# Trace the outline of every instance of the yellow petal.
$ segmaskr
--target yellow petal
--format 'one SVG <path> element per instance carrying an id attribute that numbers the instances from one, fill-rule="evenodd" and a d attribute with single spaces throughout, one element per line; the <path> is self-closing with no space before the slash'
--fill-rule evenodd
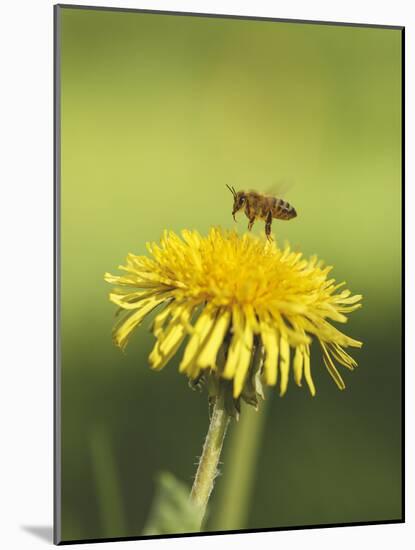
<path id="1" fill-rule="evenodd" d="M 339 300 L 338 301 L 343 304 L 354 304 L 362 300 L 363 296 L 361 295 L 354 295 L 354 296 L 342 298 Z M 350 294 L 350 291 L 347 293 Z"/>
<path id="2" fill-rule="evenodd" d="M 249 323 L 246 322 L 243 337 L 243 344 L 240 351 L 239 360 L 238 365 L 237 363 L 234 379 L 233 395 L 235 399 L 241 394 L 249 367 L 252 353 L 253 333 Z"/>
<path id="3" fill-rule="evenodd" d="M 152 299 L 151 295 L 156 296 L 153 289 L 150 291 L 142 291 L 125 294 L 110 293 L 109 297 L 111 301 L 123 309 L 127 310 L 140 308 L 146 305 L 149 302 L 147 301 Z M 161 298 L 161 300 L 167 300 L 169 297 L 167 293 L 163 294 L 158 293 L 157 296 Z"/>
<path id="4" fill-rule="evenodd" d="M 330 355 L 324 343 L 321 340 L 320 342 L 323 352 L 323 358 L 325 365 L 336 384 L 341 390 L 345 390 L 345 385 L 343 380 L 337 369 L 334 364 Z"/>
<path id="5" fill-rule="evenodd" d="M 284 333 L 286 336 L 288 341 L 294 346 L 310 343 L 311 339 L 308 337 L 303 329 L 299 329 L 296 322 L 298 319 L 298 311 L 296 307 L 293 311 L 295 314 L 291 320 L 291 323 L 294 328 L 290 328 L 284 321 L 282 317 L 275 304 L 274 303 L 272 308 L 270 308 L 271 318 L 273 322 L 277 327 L 280 333 Z M 285 308 L 284 303 L 278 301 L 278 307 Z M 292 308 L 291 304 L 287 303 L 286 306 Z"/>
<path id="6" fill-rule="evenodd" d="M 277 381 L 278 371 L 278 361 L 279 345 L 276 331 L 270 328 L 270 326 L 263 322 L 260 323 L 261 333 L 261 339 L 266 352 L 264 366 L 264 380 L 267 385 L 275 385 Z"/>
<path id="7" fill-rule="evenodd" d="M 158 370 L 164 367 L 177 351 L 187 333 L 186 327 L 182 321 L 183 316 L 187 322 L 190 318 L 193 309 L 190 307 L 183 310 L 180 315 L 176 315 L 170 322 L 168 327 L 163 337 L 158 339 L 149 357 L 150 364 L 153 369 Z"/>
<path id="8" fill-rule="evenodd" d="M 311 394 L 313 396 L 315 396 L 316 392 L 314 384 L 311 376 L 310 359 L 310 355 L 308 346 L 306 346 L 303 357 L 304 361 L 303 365 L 304 371 L 304 376 L 305 378 Z"/>
<path id="9" fill-rule="evenodd" d="M 167 305 L 155 318 L 152 325 L 151 329 L 153 333 L 156 338 L 161 334 L 162 334 L 164 325 L 174 309 L 176 304 L 173 301 L 173 304 Z"/>
<path id="10" fill-rule="evenodd" d="M 199 368 L 216 368 L 216 359 L 219 348 L 222 344 L 228 328 L 230 319 L 230 311 L 224 311 L 218 313 L 217 319 L 210 335 L 209 340 L 202 350 L 197 359 L 197 364 Z"/>
<path id="11" fill-rule="evenodd" d="M 186 331 L 182 325 L 176 325 L 171 328 L 167 337 L 164 342 L 164 349 L 162 350 L 158 340 L 149 356 L 149 362 L 151 367 L 155 370 L 162 369 L 177 351 L 186 335 Z"/>
<path id="12" fill-rule="evenodd" d="M 246 320 L 250 325 L 253 332 L 257 334 L 260 332 L 260 326 L 258 322 L 253 308 L 252 305 L 246 305 L 244 309 Z"/>
<path id="13" fill-rule="evenodd" d="M 146 303 L 133 313 L 130 313 L 116 324 L 113 331 L 113 335 L 114 341 L 119 347 L 123 348 L 127 345 L 128 338 L 133 329 L 141 323 L 145 316 L 164 300 L 164 298 L 154 298 L 156 297 L 145 300 Z"/>
<path id="14" fill-rule="evenodd" d="M 240 356 L 241 350 L 243 346 L 243 342 L 239 334 L 234 334 L 232 338 L 230 346 L 229 346 L 227 358 L 222 376 L 228 379 L 232 379 L 234 376 Z"/>
<path id="15" fill-rule="evenodd" d="M 179 369 L 180 372 L 187 372 L 191 374 L 191 368 L 196 358 L 199 351 L 200 351 L 214 324 L 216 316 L 216 312 L 212 312 L 211 308 L 205 308 L 201 313 L 194 327 L 193 333 L 186 347 Z"/>
<path id="16" fill-rule="evenodd" d="M 330 352 L 338 362 L 350 370 L 354 370 L 357 365 L 356 361 L 348 354 L 337 344 L 335 343 L 330 346 Z"/>
<path id="17" fill-rule="evenodd" d="M 234 307 L 232 317 L 232 328 L 233 334 L 228 351 L 228 355 L 223 373 L 224 378 L 232 379 L 235 373 L 243 344 L 243 332 L 242 321 L 243 323 L 242 315 L 238 307 Z"/>
<path id="18" fill-rule="evenodd" d="M 155 334 L 160 346 L 162 345 L 165 339 L 168 338 L 169 334 L 173 327 L 179 324 L 185 325 L 186 321 L 189 317 L 192 307 L 189 305 L 184 303 L 178 302 L 176 300 L 170 304 L 160 313 L 160 318 L 158 315 L 155 319 L 155 323 L 157 320 L 157 325 L 158 326 L 154 327 L 154 322 L 152 328 L 157 328 L 157 334 Z M 165 330 L 163 330 L 161 325 L 162 321 L 162 316 L 168 313 L 170 314 L 170 319 Z M 181 318 L 183 314 L 184 316 L 183 322 Z M 168 315 L 165 321 L 165 323 L 168 319 Z"/>
<path id="19" fill-rule="evenodd" d="M 280 396 L 283 396 L 286 392 L 288 384 L 289 373 L 290 359 L 290 350 L 289 346 L 288 341 L 285 336 L 281 336 L 280 341 L 280 362 L 279 366 L 281 375 L 280 382 Z"/>
<path id="20" fill-rule="evenodd" d="M 294 378 L 297 385 L 301 386 L 302 375 L 303 371 L 303 353 L 302 348 L 301 346 L 297 346 L 295 353 L 293 365 Z"/>

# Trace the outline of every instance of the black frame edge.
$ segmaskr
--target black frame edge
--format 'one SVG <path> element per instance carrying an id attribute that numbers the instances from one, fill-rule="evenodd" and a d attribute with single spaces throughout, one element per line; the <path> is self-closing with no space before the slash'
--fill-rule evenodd
<path id="1" fill-rule="evenodd" d="M 226 531 L 220 531 L 168 534 L 158 535 L 122 537 L 91 539 L 85 539 L 62 541 L 57 544 L 61 545 L 82 544 L 132 541 L 147 540 L 179 538 L 186 538 L 201 537 L 221 535 L 229 535 L 251 533 L 251 534 L 260 533 L 286 531 L 298 531 L 302 530 L 336 528 L 364 526 L 372 526 L 396 524 L 401 524 L 405 522 L 400 519 L 395 520 L 380 520 L 378 521 L 342 523 L 309 525 L 303 526 L 292 526 L 251 529 L 245 529 Z"/>

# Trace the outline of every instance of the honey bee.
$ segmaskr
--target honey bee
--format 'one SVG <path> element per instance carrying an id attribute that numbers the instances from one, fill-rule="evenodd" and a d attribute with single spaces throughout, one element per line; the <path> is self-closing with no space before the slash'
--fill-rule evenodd
<path id="1" fill-rule="evenodd" d="M 274 196 L 265 194 L 261 194 L 255 191 L 236 191 L 233 186 L 226 185 L 233 195 L 234 201 L 232 215 L 236 222 L 235 214 L 239 211 L 243 209 L 249 221 L 247 230 L 251 230 L 256 219 L 258 218 L 265 221 L 265 233 L 268 240 L 272 240 L 271 233 L 271 226 L 273 218 L 281 220 L 289 220 L 296 217 L 297 213 L 294 207 L 287 202 Z"/>

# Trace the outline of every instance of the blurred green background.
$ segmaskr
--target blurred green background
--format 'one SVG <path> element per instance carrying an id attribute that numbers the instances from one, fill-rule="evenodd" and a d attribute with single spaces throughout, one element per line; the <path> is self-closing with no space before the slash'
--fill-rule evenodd
<path id="1" fill-rule="evenodd" d="M 146 359 L 154 341 L 145 325 L 135 333 L 125 355 L 112 345 L 111 332 L 115 307 L 107 301 L 110 288 L 103 280 L 104 271 L 115 273 L 128 252 L 145 253 L 145 241 L 159 239 L 163 229 L 195 228 L 205 233 L 212 224 L 232 228 L 232 198 L 226 187 L 266 189 L 281 181 L 294 185 L 284 197 L 296 207 L 299 218 L 289 222 L 273 222 L 275 235 L 308 255 L 315 253 L 335 268 L 333 275 L 356 293 L 364 294 L 364 308 L 353 314 L 344 331 L 364 342 L 363 350 L 352 351 L 360 366 L 354 373 L 342 371 L 348 388 L 340 393 L 325 370 L 319 351 L 313 352 L 312 367 L 318 393 L 314 399 L 291 381 L 287 395 L 281 399 L 272 391 L 256 472 L 252 502 L 245 528 L 257 528 L 400 519 L 401 508 L 401 32 L 396 30 L 162 15 L 61 8 L 61 17 L 62 185 L 62 536 L 63 540 L 140 535 L 150 510 L 156 473 L 166 469 L 190 485 L 208 423 L 206 395 L 190 391 L 185 377 L 177 373 L 177 360 L 158 373 L 149 370 Z M 213 509 L 230 464 L 226 443 L 222 471 L 212 502 Z M 241 214 L 236 227 L 245 232 L 247 221 Z M 258 223 L 254 231 L 263 232 L 263 223 Z"/>

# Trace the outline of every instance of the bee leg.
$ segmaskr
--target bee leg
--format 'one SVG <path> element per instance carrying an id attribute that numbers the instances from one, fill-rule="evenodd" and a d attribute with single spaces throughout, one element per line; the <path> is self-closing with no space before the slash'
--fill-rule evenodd
<path id="1" fill-rule="evenodd" d="M 248 227 L 248 230 L 251 231 L 255 221 L 255 216 L 249 219 Z"/>
<path id="2" fill-rule="evenodd" d="M 266 236 L 269 241 L 272 241 L 273 239 L 271 235 L 272 214 L 270 211 L 269 214 L 267 216 L 265 226 L 265 232 Z"/>

